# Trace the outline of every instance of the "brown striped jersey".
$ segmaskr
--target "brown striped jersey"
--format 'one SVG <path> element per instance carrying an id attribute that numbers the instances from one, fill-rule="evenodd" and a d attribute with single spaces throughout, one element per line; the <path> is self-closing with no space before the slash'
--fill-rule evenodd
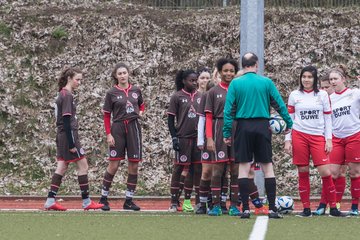
<path id="1" fill-rule="evenodd" d="M 78 124 L 76 114 L 76 106 L 74 102 L 74 98 L 71 92 L 64 88 L 59 92 L 56 102 L 55 117 L 56 115 L 56 125 L 59 132 L 64 131 L 64 124 L 63 117 L 66 116 L 70 116 L 70 122 L 71 130 L 77 130 L 78 128 Z"/>
<path id="2" fill-rule="evenodd" d="M 219 83 L 219 84 L 210 89 L 207 93 L 207 96 L 205 106 L 205 112 L 209 112 L 213 114 L 213 118 L 215 119 L 219 118 L 223 118 L 224 114 L 224 109 L 227 92 L 227 87 L 229 86 L 226 86 L 221 83 Z"/>
<path id="3" fill-rule="evenodd" d="M 104 106 L 103 107 L 103 111 L 108 113 L 112 113 L 113 122 L 118 122 L 128 120 L 133 120 L 139 118 L 139 114 L 140 110 L 144 108 L 144 104 L 142 94 L 140 88 L 129 84 L 129 86 L 126 90 L 121 88 L 116 85 L 113 87 L 106 93 Z"/>
<path id="4" fill-rule="evenodd" d="M 182 138 L 197 138 L 198 110 L 201 102 L 201 98 L 202 94 L 196 90 L 194 93 L 189 93 L 182 89 L 173 94 L 170 100 L 170 104 L 167 113 L 176 117 L 176 125 L 177 137 Z"/>

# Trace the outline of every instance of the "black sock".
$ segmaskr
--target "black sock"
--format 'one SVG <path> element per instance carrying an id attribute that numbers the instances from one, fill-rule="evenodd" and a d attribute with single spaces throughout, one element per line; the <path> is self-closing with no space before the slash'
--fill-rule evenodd
<path id="1" fill-rule="evenodd" d="M 249 179 L 247 178 L 239 178 L 238 181 L 240 192 L 240 194 L 243 206 L 243 211 L 248 210 L 249 210 L 249 192 L 248 185 Z"/>
<path id="2" fill-rule="evenodd" d="M 268 200 L 269 204 L 269 209 L 276 212 L 277 210 L 275 206 L 276 190 L 276 182 L 275 178 L 265 178 L 265 187 Z"/>

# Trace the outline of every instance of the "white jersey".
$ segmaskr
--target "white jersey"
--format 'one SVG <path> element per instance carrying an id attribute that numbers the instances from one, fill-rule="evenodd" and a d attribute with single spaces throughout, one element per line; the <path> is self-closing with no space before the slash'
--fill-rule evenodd
<path id="1" fill-rule="evenodd" d="M 305 91 L 294 90 L 290 95 L 288 101 L 288 109 L 289 113 L 293 120 L 293 129 L 307 134 L 325 136 L 326 139 L 331 139 L 332 137 L 331 110 L 331 106 L 328 94 L 325 91 L 321 90 L 317 93 L 314 93 L 314 91 Z M 288 134 L 285 139 L 287 140 L 291 140 L 291 136 L 292 135 Z"/>
<path id="2" fill-rule="evenodd" d="M 351 89 L 347 88 L 340 93 L 334 93 L 330 95 L 333 110 L 332 111 L 332 117 L 333 135 L 338 138 L 344 138 L 355 134 L 360 131 L 360 118 L 359 120 L 360 112 L 360 89 Z"/>

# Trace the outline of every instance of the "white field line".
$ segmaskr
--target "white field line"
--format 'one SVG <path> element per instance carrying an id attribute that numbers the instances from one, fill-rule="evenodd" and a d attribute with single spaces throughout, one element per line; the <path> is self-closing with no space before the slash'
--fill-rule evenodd
<path id="1" fill-rule="evenodd" d="M 264 240 L 266 235 L 268 223 L 268 219 L 269 220 L 267 216 L 260 216 L 258 217 L 257 217 L 251 233 L 249 239 L 250 240 Z"/>

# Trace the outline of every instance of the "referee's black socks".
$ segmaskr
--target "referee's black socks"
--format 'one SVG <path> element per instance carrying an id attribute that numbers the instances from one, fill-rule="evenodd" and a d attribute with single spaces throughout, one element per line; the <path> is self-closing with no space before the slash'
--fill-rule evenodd
<path id="1" fill-rule="evenodd" d="M 247 178 L 239 178 L 238 180 L 239 190 L 243 206 L 243 211 L 248 210 L 249 210 L 249 179 Z"/>
<path id="2" fill-rule="evenodd" d="M 277 210 L 275 206 L 276 190 L 276 181 L 275 177 L 271 178 L 265 178 L 265 188 L 267 196 L 267 197 L 269 204 L 269 209 L 275 212 L 277 211 Z"/>

